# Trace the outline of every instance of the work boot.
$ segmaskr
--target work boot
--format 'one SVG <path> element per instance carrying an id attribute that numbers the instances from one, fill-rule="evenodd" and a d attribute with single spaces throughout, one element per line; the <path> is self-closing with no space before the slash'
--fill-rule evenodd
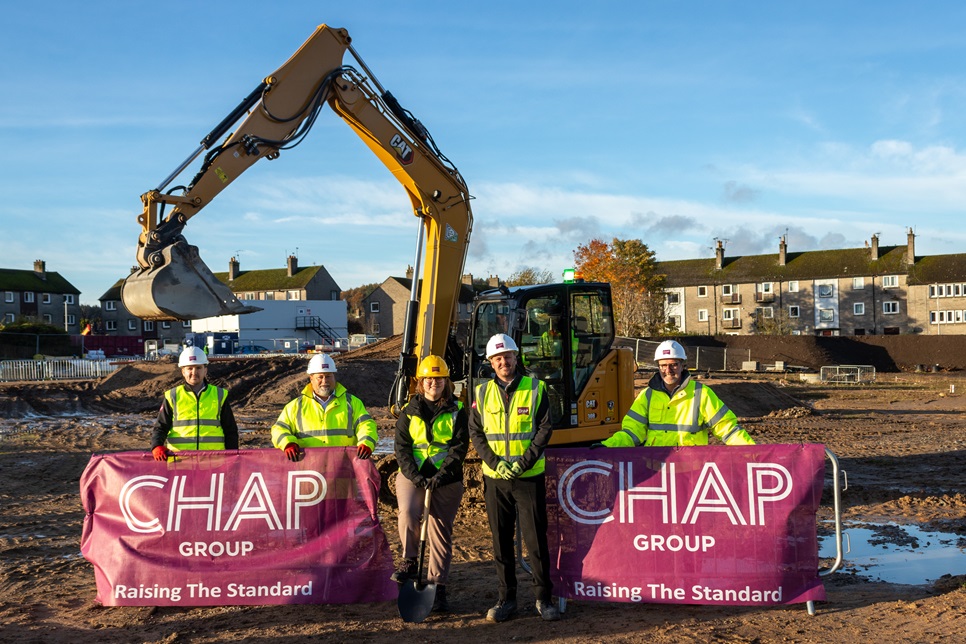
<path id="1" fill-rule="evenodd" d="M 413 558 L 407 558 L 398 564 L 396 571 L 391 576 L 391 580 L 400 584 L 410 579 L 414 579 L 417 577 L 418 567 L 417 559 Z"/>
<path id="2" fill-rule="evenodd" d="M 437 613 L 449 613 L 450 608 L 446 593 L 446 586 L 441 584 L 436 586 L 436 592 L 432 612 Z"/>
<path id="3" fill-rule="evenodd" d="M 495 606 L 488 610 L 486 617 L 488 621 L 499 623 L 505 621 L 514 615 L 517 609 L 517 602 L 513 599 L 507 599 L 503 600 L 499 600 Z"/>
<path id="4" fill-rule="evenodd" d="M 560 619 L 561 615 L 556 605 L 551 601 L 545 601 L 537 599 L 535 606 L 537 611 L 543 620 L 548 621 L 556 621 Z"/>

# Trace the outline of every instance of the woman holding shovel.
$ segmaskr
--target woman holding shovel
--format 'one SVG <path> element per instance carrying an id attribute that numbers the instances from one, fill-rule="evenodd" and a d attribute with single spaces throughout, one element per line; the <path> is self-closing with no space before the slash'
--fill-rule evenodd
<path id="1" fill-rule="evenodd" d="M 464 491 L 463 478 L 463 465 L 469 446 L 466 412 L 454 396 L 454 388 L 448 367 L 443 359 L 430 354 L 421 361 L 417 369 L 416 394 L 409 402 L 397 420 L 395 438 L 395 454 L 399 468 L 396 478 L 396 493 L 398 504 L 398 529 L 404 557 L 391 579 L 399 583 L 422 583 L 422 566 L 425 553 L 421 552 L 421 532 L 425 536 L 429 557 L 425 581 L 430 585 L 435 584 L 435 598 L 432 608 L 433 612 L 447 612 L 449 608 L 446 592 L 446 584 L 452 556 L 452 540 L 453 526 Z M 421 531 L 424 507 L 428 505 L 427 530 Z"/>

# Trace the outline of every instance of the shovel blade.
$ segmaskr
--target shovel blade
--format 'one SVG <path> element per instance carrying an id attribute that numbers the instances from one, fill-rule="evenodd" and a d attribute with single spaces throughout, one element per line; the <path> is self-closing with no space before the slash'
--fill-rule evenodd
<path id="1" fill-rule="evenodd" d="M 436 593 L 436 584 L 432 583 L 424 584 L 419 584 L 414 580 L 407 580 L 400 586 L 397 604 L 400 615 L 404 622 L 419 623 L 425 620 L 432 611 Z"/>

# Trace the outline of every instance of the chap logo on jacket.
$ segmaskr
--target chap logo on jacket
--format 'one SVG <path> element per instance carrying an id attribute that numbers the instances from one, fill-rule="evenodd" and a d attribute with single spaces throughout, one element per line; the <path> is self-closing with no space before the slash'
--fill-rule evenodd
<path id="1" fill-rule="evenodd" d="M 524 415 L 528 415 L 530 412 L 530 408 L 528 407 L 518 407 L 517 410 L 517 415 L 523 416 Z"/>

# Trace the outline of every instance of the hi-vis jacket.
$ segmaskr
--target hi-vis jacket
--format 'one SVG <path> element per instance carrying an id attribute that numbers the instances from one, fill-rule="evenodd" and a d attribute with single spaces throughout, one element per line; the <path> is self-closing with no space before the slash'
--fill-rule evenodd
<path id="1" fill-rule="evenodd" d="M 469 442 L 467 427 L 467 415 L 461 403 L 452 398 L 442 401 L 438 404 L 426 401 L 423 396 L 417 395 L 410 400 L 397 420 L 394 447 L 399 470 L 411 482 L 418 474 L 428 478 L 439 474 L 441 486 L 463 481 L 463 463 L 468 452 Z"/>
<path id="2" fill-rule="evenodd" d="M 523 470 L 522 478 L 543 474 L 545 465 L 544 452 L 552 434 L 545 384 L 541 380 L 519 375 L 504 391 L 494 379 L 477 385 L 469 428 L 472 441 L 483 462 L 482 470 L 485 476 L 498 479 L 496 468 L 501 459 L 510 463 L 519 462 Z"/>
<path id="3" fill-rule="evenodd" d="M 228 393 L 226 389 L 207 384 L 198 396 L 188 387 L 181 385 L 165 392 L 154 441 L 156 445 L 164 444 L 170 451 L 193 450 L 214 450 L 237 449 L 237 428 L 229 407 L 226 403 Z M 230 440 L 225 439 L 230 433 Z"/>
<path id="4" fill-rule="evenodd" d="M 622 429 L 602 443 L 609 447 L 708 445 L 709 440 L 709 430 L 724 443 L 730 445 L 751 445 L 755 444 L 746 431 L 739 426 L 735 415 L 717 396 L 709 387 L 691 379 L 685 370 L 685 379 L 673 395 L 669 396 L 659 373 L 654 375 L 647 386 L 638 396 L 622 421 Z"/>
<path id="5" fill-rule="evenodd" d="M 349 393 L 341 383 L 337 383 L 332 398 L 325 408 L 315 399 L 311 384 L 307 384 L 298 397 L 287 403 L 271 430 L 273 445 L 281 450 L 290 442 L 295 442 L 302 447 L 330 447 L 351 446 L 364 443 L 373 449 L 377 441 L 377 424 L 368 413 L 362 401 Z"/>

